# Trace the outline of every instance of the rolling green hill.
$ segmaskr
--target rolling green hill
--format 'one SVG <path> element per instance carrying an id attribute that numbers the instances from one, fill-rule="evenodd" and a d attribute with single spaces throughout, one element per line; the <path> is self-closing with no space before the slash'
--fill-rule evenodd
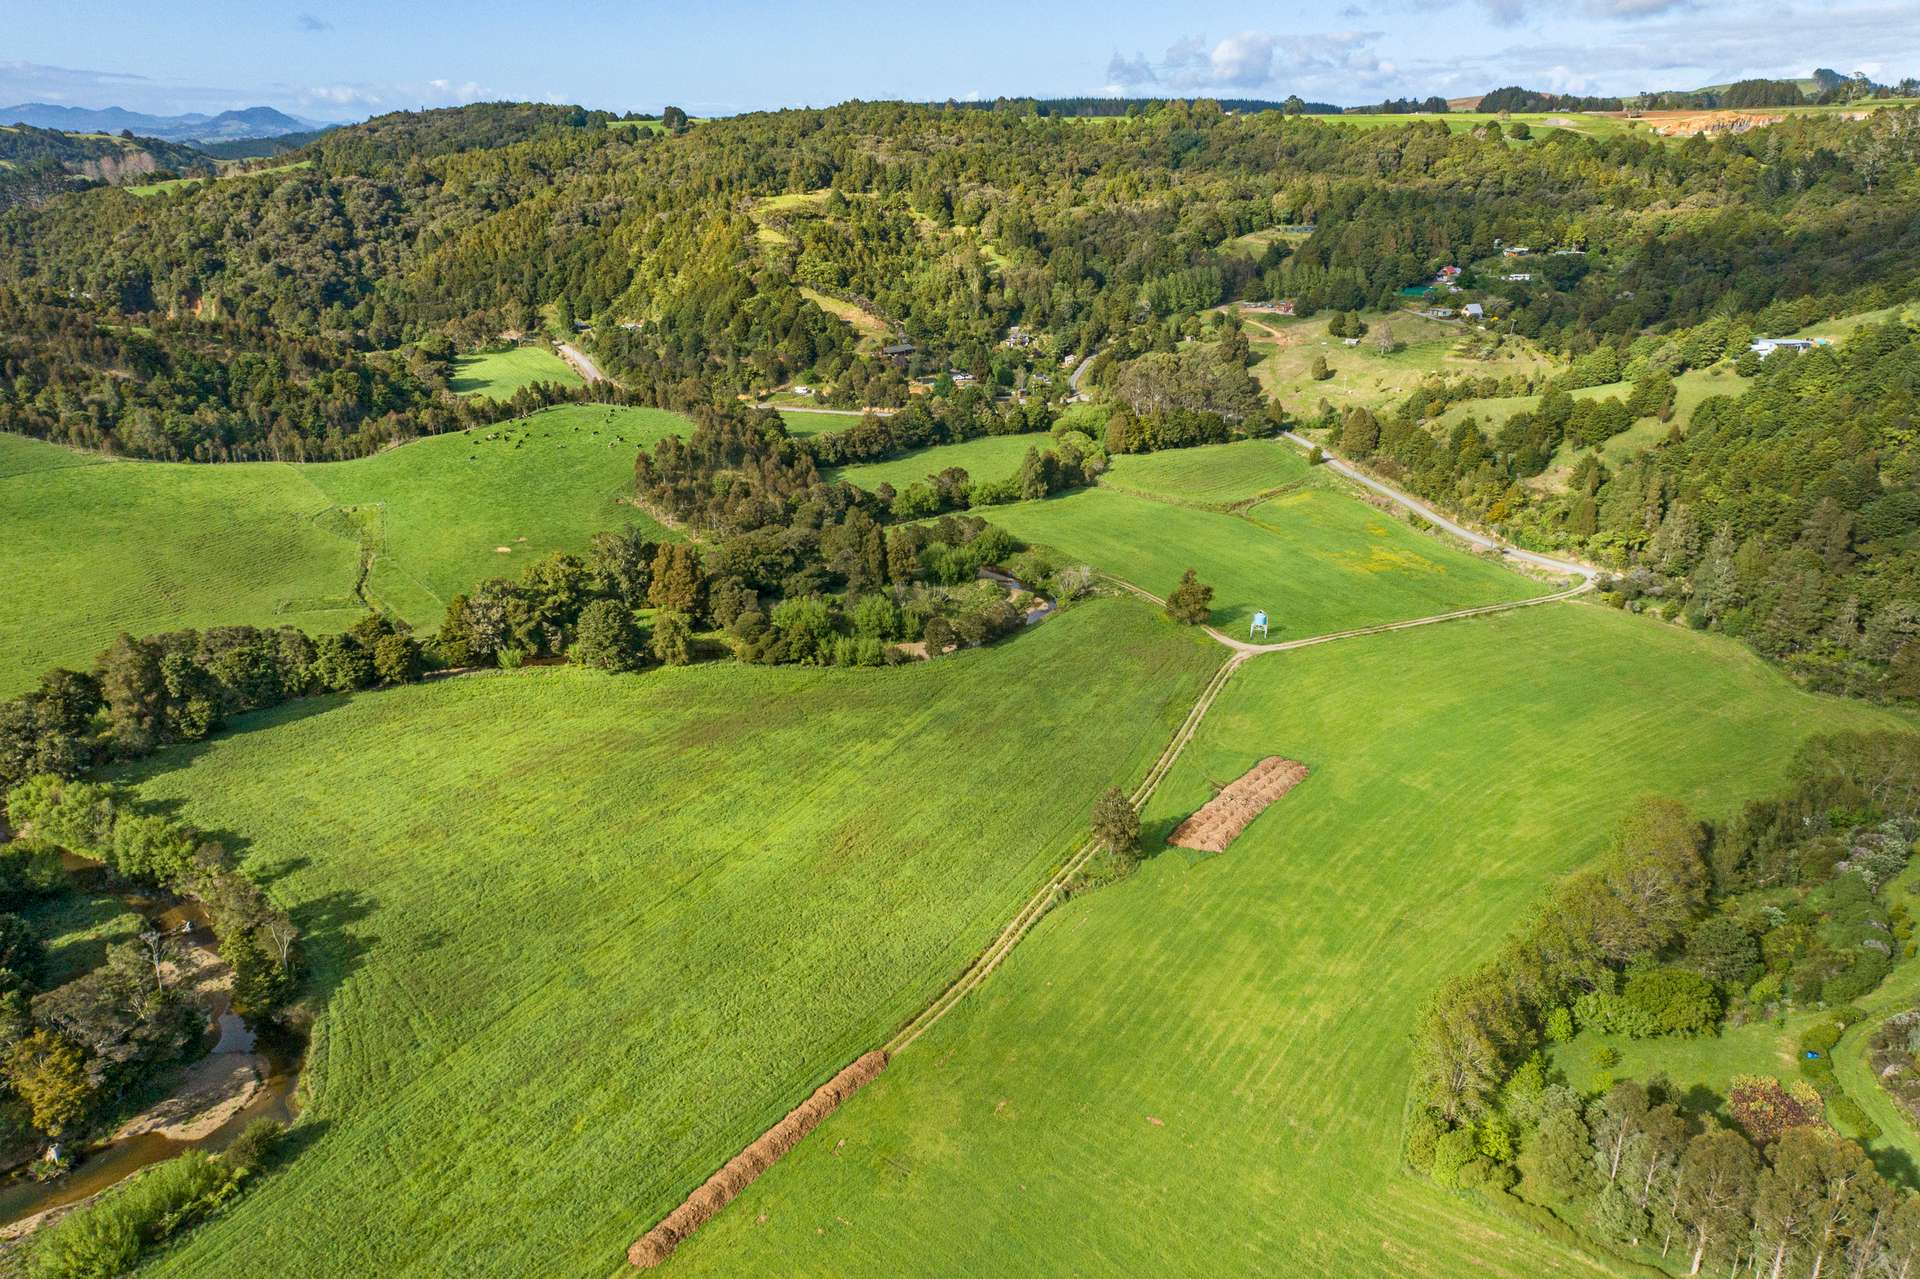
<path id="1" fill-rule="evenodd" d="M 941 988 L 1079 839 L 1090 801 L 1109 781 L 1140 777 L 1223 654 L 1215 645 L 1163 623 L 1136 601 L 1098 601 L 1067 611 L 1013 642 L 895 671 L 823 672 L 708 666 L 619 678 L 567 667 L 470 677 L 266 713 L 209 745 L 162 755 L 143 768 L 145 795 L 244 842 L 247 860 L 306 930 L 314 985 L 326 1000 L 307 1068 L 306 1149 L 152 1270 L 199 1279 L 272 1273 L 297 1254 L 303 1276 L 445 1275 L 554 1275 L 605 1276 L 638 1232 L 818 1083 L 887 1034 Z"/>
<path id="2" fill-rule="evenodd" d="M 112 461 L 13 436 L 0 436 L 0 565 L 12 588 L 0 595 L 0 696 L 18 691 L 56 663 L 82 669 L 123 629 L 137 634 L 218 624 L 293 625 L 316 632 L 344 629 L 372 602 L 421 627 L 435 625 L 449 595 L 488 576 L 512 574 L 525 559 L 554 550 L 580 550 L 594 531 L 648 518 L 614 500 L 629 490 L 636 450 L 688 425 L 677 414 L 583 404 L 550 409 L 515 422 L 417 441 L 370 458 L 341 463 L 208 465 Z"/>
<path id="3" fill-rule="evenodd" d="M 1317 487 L 1293 491 L 1254 507 L 1245 518 L 1168 504 L 1101 488 L 989 510 L 988 518 L 1024 540 L 1042 545 L 1164 597 L 1189 566 L 1213 589 L 1212 622 L 1231 633 L 1243 633 L 1256 609 L 1269 612 L 1272 640 L 1290 639 L 1543 594 L 1549 589 L 1499 565 L 1438 541 L 1332 487 Z"/>
<path id="4" fill-rule="evenodd" d="M 1149 845 L 1261 757 L 1277 753 L 1308 764 L 1309 779 L 1259 818 L 1224 855 L 1163 851 L 1130 880 L 1054 911 L 981 989 L 679 1251 L 675 1275 L 1252 1274 L 1429 1277 L 1591 1275 L 1609 1272 L 1527 1226 L 1399 1170 L 1412 1023 L 1429 991 L 1492 952 L 1553 880 L 1599 852 L 1617 815 L 1649 791 L 1722 813 L 1779 782 L 1797 742 L 1811 733 L 1900 722 L 1883 712 L 1802 693 L 1733 644 L 1574 602 L 1256 658 L 1236 675 L 1143 816 Z"/>

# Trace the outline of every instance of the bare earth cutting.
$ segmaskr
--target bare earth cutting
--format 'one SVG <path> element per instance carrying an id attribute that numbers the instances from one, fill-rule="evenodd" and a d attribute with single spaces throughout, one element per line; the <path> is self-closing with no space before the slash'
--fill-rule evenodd
<path id="1" fill-rule="evenodd" d="M 1305 779 L 1308 771 L 1302 763 L 1275 756 L 1266 758 L 1219 792 L 1217 796 L 1181 823 L 1167 840 L 1168 845 L 1208 852 L 1224 852 L 1259 814 Z"/>

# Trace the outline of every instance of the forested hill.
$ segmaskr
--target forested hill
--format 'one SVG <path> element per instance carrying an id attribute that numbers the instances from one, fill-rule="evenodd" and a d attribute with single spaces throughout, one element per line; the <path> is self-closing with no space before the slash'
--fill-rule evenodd
<path id="1" fill-rule="evenodd" d="M 215 170 L 212 160 L 192 147 L 151 138 L 69 133 L 22 124 L 0 126 L 0 210 L 19 204 L 37 203 L 92 183 L 120 184 L 150 180 L 154 175 L 209 175 Z"/>
<path id="2" fill-rule="evenodd" d="M 1454 260 L 1496 252 L 1495 241 L 1584 247 L 1586 268 L 1516 302 L 1512 328 L 1566 352 L 1630 340 L 1645 329 L 1785 305 L 1825 314 L 1912 293 L 1920 283 L 1920 224 L 1914 219 L 1913 113 L 1885 112 L 1866 122 L 1806 118 L 1735 137 L 1668 143 L 1636 136 L 1601 140 L 1557 132 L 1527 143 L 1425 123 L 1374 131 L 1273 114 L 1228 116 L 1205 103 L 1102 123 L 883 103 L 740 117 L 671 137 L 575 108 L 498 105 L 396 115 L 328 134 L 304 154 L 312 168 L 224 181 L 151 200 L 100 190 L 0 218 L 0 283 L 22 292 L 86 298 L 104 316 L 189 312 L 265 333 L 325 336 L 375 350 L 442 334 L 464 344 L 535 324 L 545 306 L 599 322 L 604 360 L 630 382 L 652 386 L 692 378 L 725 390 L 776 384 L 798 371 L 865 384 L 888 366 L 799 291 L 850 299 L 938 363 L 971 368 L 1017 323 L 1059 356 L 1161 343 L 1160 321 L 1237 296 L 1292 295 L 1303 309 L 1370 307 Z M 1237 253 L 1229 240 L 1265 227 L 1314 224 L 1305 242 Z"/>

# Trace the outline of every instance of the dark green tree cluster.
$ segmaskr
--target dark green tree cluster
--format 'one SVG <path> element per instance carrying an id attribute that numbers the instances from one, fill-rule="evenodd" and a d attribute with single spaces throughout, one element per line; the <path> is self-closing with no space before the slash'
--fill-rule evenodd
<path id="1" fill-rule="evenodd" d="M 604 383 L 581 391 L 550 384 L 525 387 L 506 400 L 459 397 L 447 391 L 451 344 L 443 341 L 391 352 L 363 351 L 356 340 L 333 336 L 290 337 L 248 318 L 175 320 L 151 314 L 140 327 L 103 321 L 91 310 L 70 303 L 25 297 L 0 286 L 0 429 L 69 445 L 158 460 L 322 460 L 366 455 L 397 441 L 499 421 L 563 400 L 628 398 Z"/>
<path id="2" fill-rule="evenodd" d="M 1432 1002 L 1416 1034 L 1416 1119 L 1409 1131 L 1409 1160 L 1445 1183 L 1511 1189 L 1514 1160 L 1524 1151 L 1537 1173 L 1526 1190 L 1603 1242 L 1667 1253 L 1691 1233 L 1698 1247 L 1729 1258 L 1760 1245 L 1806 1259 L 1809 1237 L 1780 1228 L 1754 1187 L 1801 1157 L 1860 1159 L 1828 1133 L 1794 1136 L 1821 1122 L 1822 1090 L 1837 1112 L 1850 1109 L 1830 1069 L 1808 1071 L 1812 1086 L 1736 1080 L 1725 1107 L 1740 1129 L 1723 1131 L 1711 1118 L 1714 1106 L 1667 1096 L 1662 1084 L 1623 1084 L 1583 1098 L 1556 1079 L 1541 1050 L 1584 1029 L 1637 1036 L 1709 1034 L 1732 1003 L 1766 1016 L 1789 1002 L 1839 1005 L 1869 992 L 1888 971 L 1892 950 L 1913 935 L 1904 907 L 1884 907 L 1877 894 L 1907 863 L 1920 822 L 1920 748 L 1911 734 L 1883 733 L 1814 738 L 1797 758 L 1792 788 L 1723 822 L 1703 823 L 1673 802 L 1645 801 L 1623 824 L 1605 861 L 1566 882 L 1492 962 L 1447 984 Z M 1691 1159 L 1744 1165 L 1748 1196 L 1725 1218 L 1705 1222 L 1686 1201 Z M 1831 1258 L 1850 1246 L 1850 1236 L 1815 1242 Z M 1864 1210 L 1914 1213 L 1888 1195 Z M 1817 1039 L 1821 1053 L 1839 1037 L 1837 1026 Z"/>
<path id="3" fill-rule="evenodd" d="M 914 370 L 1024 383 L 1043 398 L 1061 392 L 1057 360 L 1085 355 L 1226 297 L 1291 296 L 1302 310 L 1367 308 L 1447 263 L 1491 256 L 1500 242 L 1583 246 L 1585 258 L 1542 257 L 1543 286 L 1525 291 L 1504 322 L 1571 355 L 1661 326 L 1803 302 L 1822 314 L 1867 308 L 1912 291 L 1920 238 L 1906 204 L 1915 180 L 1898 110 L 1865 122 L 1799 117 L 1765 130 L 1674 144 L 1635 135 L 1594 140 L 1564 130 L 1529 148 L 1448 131 L 1441 122 L 1359 131 L 1274 112 L 1230 116 L 1211 103 L 1170 103 L 1099 129 L 1050 116 L 872 103 L 707 122 L 679 137 L 611 127 L 592 112 L 505 104 L 393 116 L 328 133 L 305 153 L 313 167 L 230 178 L 150 201 L 97 190 L 0 216 L 0 282 L 86 305 L 114 322 L 170 315 L 238 321 L 246 343 L 352 337 L 374 352 L 437 338 L 468 346 L 535 325 L 547 307 L 593 321 L 599 354 L 647 403 L 689 402 L 699 384 L 762 389 L 806 371 L 848 403 L 901 403 L 902 370 L 811 298 L 854 300 L 911 343 Z M 1314 226 L 1306 241 L 1252 255 L 1229 248 L 1235 237 L 1278 224 Z M 1665 218 L 1678 205 L 1702 211 L 1679 228 Z M 1015 324 L 1036 344 L 1002 343 Z"/>
<path id="4" fill-rule="evenodd" d="M 6 792 L 7 821 L 19 834 L 0 848 L 0 904 L 10 909 L 25 899 L 69 890 L 62 854 L 101 864 L 120 879 L 170 890 L 203 905 L 234 976 L 233 1007 L 251 1018 L 275 1017 L 298 986 L 300 929 L 218 845 L 164 815 L 145 810 L 117 787 L 41 773 Z M 184 959 L 180 937 L 151 926 L 134 940 L 108 947 L 104 962 L 53 989 L 38 989 L 32 951 L 9 924 L 18 916 L 0 913 L 0 957 L 9 986 L 0 996 L 0 1083 L 23 1108 L 33 1129 L 52 1137 L 75 1133 L 156 1069 L 183 1056 L 203 1031 L 203 1011 L 181 987 L 176 974 Z"/>

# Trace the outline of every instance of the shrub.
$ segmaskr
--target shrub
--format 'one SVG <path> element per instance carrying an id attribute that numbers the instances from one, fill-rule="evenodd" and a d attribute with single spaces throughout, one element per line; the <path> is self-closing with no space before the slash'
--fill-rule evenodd
<path id="1" fill-rule="evenodd" d="M 1406 1159 L 1410 1166 L 1423 1173 L 1431 1172 L 1435 1157 L 1437 1143 L 1443 1131 L 1442 1121 L 1430 1110 L 1422 1109 L 1415 1117 L 1409 1127 L 1406 1144 Z"/>
<path id="2" fill-rule="evenodd" d="M 640 636 L 630 610 L 622 603 L 607 598 L 590 603 L 580 616 L 575 638 L 567 653 L 573 662 L 608 671 L 624 671 L 633 669 L 640 664 Z"/>
<path id="3" fill-rule="evenodd" d="M 36 1239 L 31 1265 L 33 1279 L 107 1279 L 130 1271 L 142 1248 L 156 1244 L 219 1205 L 234 1192 L 243 1174 L 202 1151 L 190 1151 L 156 1165 L 89 1206 L 77 1210 L 42 1232 Z"/>
<path id="4" fill-rule="evenodd" d="M 1729 1112 L 1755 1142 L 1762 1145 L 1771 1143 L 1789 1128 L 1809 1126 L 1824 1127 L 1824 1105 L 1819 1095 L 1811 1086 L 1798 1081 L 1789 1088 L 1770 1076 L 1742 1076 L 1733 1077 L 1728 1092 Z"/>
<path id="5" fill-rule="evenodd" d="M 1826 1022 L 1812 1028 L 1803 1035 L 1800 1046 L 1805 1051 L 1815 1051 L 1824 1055 L 1834 1047 L 1842 1036 L 1844 1028 L 1839 1022 Z"/>
<path id="6" fill-rule="evenodd" d="M 1595 1046 L 1591 1055 L 1591 1059 L 1594 1066 L 1603 1071 L 1610 1070 L 1619 1063 L 1621 1056 L 1618 1049 L 1612 1045 L 1603 1043 Z"/>
<path id="7" fill-rule="evenodd" d="M 286 1132 L 285 1125 L 273 1119 L 261 1118 L 250 1122 L 221 1155 L 221 1160 L 237 1173 L 245 1174 L 257 1171 L 266 1165 L 276 1151 Z"/>
<path id="8" fill-rule="evenodd" d="M 1711 1030 L 1721 1016 L 1719 999 L 1710 982 L 1698 973 L 1679 968 L 1663 967 L 1643 971 L 1629 976 L 1623 996 L 1625 1003 L 1639 1016 L 1627 1033 L 1639 1033 L 1637 1028 L 1641 1017 L 1651 1027 L 1650 1034 L 1698 1035 Z"/>
<path id="9" fill-rule="evenodd" d="M 1565 1043 L 1573 1038 L 1575 1031 L 1572 1011 L 1564 1006 L 1557 1006 L 1550 1011 L 1544 1024 L 1544 1034 L 1549 1041 L 1556 1043 Z"/>
<path id="10" fill-rule="evenodd" d="M 1209 621 L 1212 588 L 1199 582 L 1194 569 L 1189 568 L 1183 574 L 1178 584 L 1166 603 L 1165 612 L 1170 619 L 1184 625 L 1198 625 Z"/>
<path id="11" fill-rule="evenodd" d="M 372 651 L 372 660 L 375 672 L 380 681 L 387 684 L 400 684 L 413 682 L 418 679 L 421 671 L 422 655 L 420 645 L 409 635 L 396 632 L 383 637 L 376 642 Z"/>
<path id="12" fill-rule="evenodd" d="M 875 640 L 890 640 L 901 636 L 902 618 L 899 608 L 885 595 L 871 594 L 861 598 L 852 610 L 850 618 L 856 635 Z"/>
<path id="13" fill-rule="evenodd" d="M 1439 1136 L 1436 1142 L 1431 1170 L 1434 1181 L 1445 1187 L 1455 1187 L 1461 1183 L 1461 1172 L 1477 1155 L 1475 1132 L 1471 1129 L 1454 1129 Z"/>
<path id="14" fill-rule="evenodd" d="M 1842 1094 L 1829 1099 L 1828 1106 L 1836 1120 L 1859 1140 L 1870 1142 L 1882 1136 L 1882 1130 L 1861 1108 L 1852 1098 Z"/>
<path id="15" fill-rule="evenodd" d="M 652 652 L 656 660 L 664 665 L 675 666 L 691 663 L 692 641 L 690 621 L 686 614 L 672 611 L 658 613 L 655 619 L 651 641 Z"/>

